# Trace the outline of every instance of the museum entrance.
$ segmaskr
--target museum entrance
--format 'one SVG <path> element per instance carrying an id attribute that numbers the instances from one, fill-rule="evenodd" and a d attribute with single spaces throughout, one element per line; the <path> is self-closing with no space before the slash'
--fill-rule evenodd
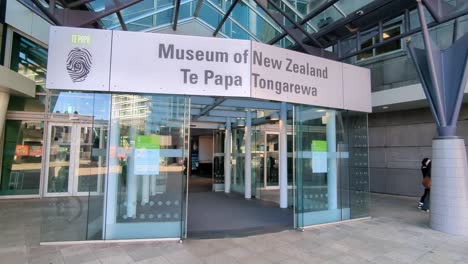
<path id="1" fill-rule="evenodd" d="M 280 208 L 280 127 L 279 116 L 280 104 L 257 100 L 248 99 L 225 100 L 218 105 L 198 105 L 197 102 L 202 102 L 201 98 L 194 97 L 191 104 L 190 143 L 190 150 L 188 154 L 187 179 L 188 186 L 187 203 L 187 238 L 211 238 L 244 236 L 279 231 L 294 228 L 294 216 L 293 181 L 288 181 L 286 191 L 290 193 L 286 208 Z M 289 110 L 290 114 L 286 126 L 286 132 L 292 140 L 292 105 Z M 293 171 L 292 164 L 288 163 L 288 171 Z M 269 107 L 265 110 L 262 106 Z"/>

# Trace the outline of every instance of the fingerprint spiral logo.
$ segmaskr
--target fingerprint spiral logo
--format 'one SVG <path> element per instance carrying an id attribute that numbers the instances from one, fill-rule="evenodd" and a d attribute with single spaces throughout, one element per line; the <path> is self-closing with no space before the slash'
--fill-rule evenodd
<path id="1" fill-rule="evenodd" d="M 75 48 L 69 52 L 67 62 L 67 70 L 73 82 L 81 82 L 85 80 L 89 73 L 91 69 L 92 63 L 92 55 L 87 49 L 83 48 Z"/>

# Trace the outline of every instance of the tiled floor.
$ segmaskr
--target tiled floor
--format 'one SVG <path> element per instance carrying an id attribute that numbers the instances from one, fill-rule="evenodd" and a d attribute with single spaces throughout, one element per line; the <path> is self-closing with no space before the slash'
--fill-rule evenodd
<path id="1" fill-rule="evenodd" d="M 301 263 L 437 263 L 468 263 L 468 238 L 449 235 L 434 231 L 428 228 L 428 214 L 414 209 L 418 199 L 380 195 L 372 195 L 371 219 L 312 228 L 303 232 L 291 231 L 240 238 L 205 240 L 187 240 L 182 243 L 167 242 L 91 244 L 67 246 L 39 246 L 39 222 L 37 201 L 0 201 L 0 264 L 29 263 L 71 263 L 107 263 L 111 264 L 128 263 L 182 264 L 215 263 L 229 264 L 234 263 L 245 264 L 282 263 L 286 264 Z"/>

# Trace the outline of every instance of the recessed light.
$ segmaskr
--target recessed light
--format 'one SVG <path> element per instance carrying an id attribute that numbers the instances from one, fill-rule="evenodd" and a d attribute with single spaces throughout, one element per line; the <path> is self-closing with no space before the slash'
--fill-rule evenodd
<path id="1" fill-rule="evenodd" d="M 382 109 L 388 109 L 390 107 L 388 106 L 383 106 Z"/>

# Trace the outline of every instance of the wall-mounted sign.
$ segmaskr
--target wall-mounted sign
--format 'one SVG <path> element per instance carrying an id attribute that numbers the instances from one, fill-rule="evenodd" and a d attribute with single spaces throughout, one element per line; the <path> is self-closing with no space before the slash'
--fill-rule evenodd
<path id="1" fill-rule="evenodd" d="M 311 146 L 312 152 L 312 172 L 315 173 L 326 173 L 328 172 L 327 165 L 327 141 L 319 140 L 312 140 Z"/>
<path id="2" fill-rule="evenodd" d="M 75 90 L 89 90 L 115 92 L 173 94 L 233 97 L 247 97 L 367 112 L 371 112 L 370 83 L 370 73 L 368 69 L 247 40 L 241 40 L 119 31 L 58 27 L 51 27 L 46 88 L 52 89 Z"/>
<path id="3" fill-rule="evenodd" d="M 160 136 L 156 135 L 137 135 L 135 138 L 134 161 L 134 175 L 159 175 L 160 150 Z"/>

